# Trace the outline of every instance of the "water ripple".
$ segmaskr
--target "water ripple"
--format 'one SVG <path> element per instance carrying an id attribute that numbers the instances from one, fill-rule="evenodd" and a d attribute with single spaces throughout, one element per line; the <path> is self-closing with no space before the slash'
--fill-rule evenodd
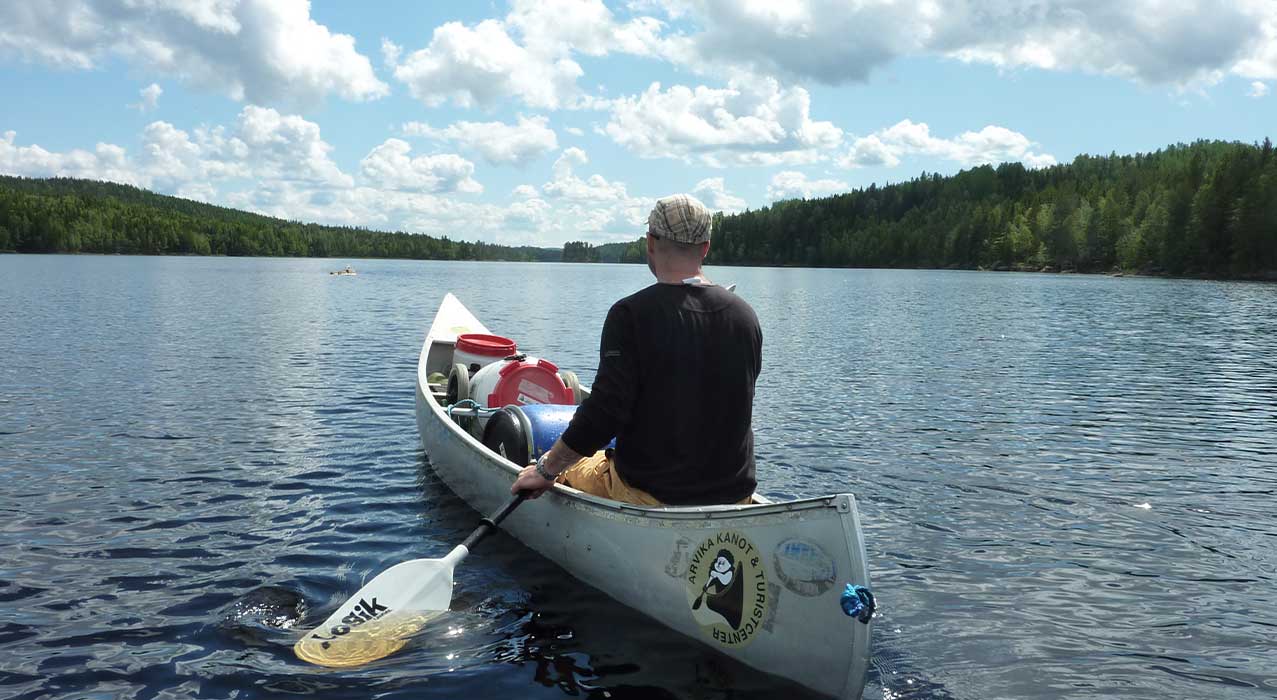
<path id="1" fill-rule="evenodd" d="M 592 381 L 599 323 L 613 300 L 651 280 L 642 267 L 365 261 L 354 284 L 333 285 L 325 261 L 162 258 L 0 256 L 0 324 L 17 332 L 1 334 L 0 457 L 0 695 L 19 698 L 140 697 L 524 697 L 761 698 L 802 693 L 717 656 L 567 577 L 563 571 L 502 535 L 484 544 L 458 573 L 452 612 L 402 652 L 363 669 L 338 672 L 302 665 L 291 654 L 297 630 L 323 619 L 371 576 L 402 560 L 443 555 L 473 528 L 478 516 L 437 481 L 419 447 L 413 415 L 413 375 L 419 344 L 442 293 L 453 290 L 495 329 Z M 1077 276 L 734 268 L 716 272 L 756 306 L 766 344 L 754 415 L 761 491 L 777 499 L 850 491 L 859 498 L 880 609 L 867 698 L 1270 697 L 1277 689 L 1274 605 L 1277 459 L 1277 286 Z M 296 629 L 220 624 L 229 609 L 264 586 L 297 594 L 308 604 Z"/>

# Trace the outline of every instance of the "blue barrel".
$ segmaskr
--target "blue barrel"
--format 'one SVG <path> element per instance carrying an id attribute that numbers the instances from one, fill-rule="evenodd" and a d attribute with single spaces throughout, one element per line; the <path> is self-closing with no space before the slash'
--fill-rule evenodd
<path id="1" fill-rule="evenodd" d="M 533 462 L 550 449 L 567 428 L 576 410 L 577 405 L 536 404 L 506 406 L 489 418 L 484 431 L 483 441 L 486 446 L 517 465 L 526 465 Z"/>

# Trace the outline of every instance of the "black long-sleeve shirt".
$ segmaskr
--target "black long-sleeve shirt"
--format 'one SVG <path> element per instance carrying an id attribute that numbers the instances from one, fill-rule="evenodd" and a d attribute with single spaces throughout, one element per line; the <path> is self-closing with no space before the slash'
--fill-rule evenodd
<path id="1" fill-rule="evenodd" d="M 751 422 L 755 382 L 760 371 L 762 337 L 756 314 L 744 300 L 720 287 L 657 283 L 615 303 L 608 313 L 601 336 L 599 366 L 590 397 L 581 404 L 561 440 L 578 454 L 591 455 L 616 437 L 615 465 L 623 480 L 670 505 L 694 505 L 736 502 L 751 494 L 756 487 Z"/>

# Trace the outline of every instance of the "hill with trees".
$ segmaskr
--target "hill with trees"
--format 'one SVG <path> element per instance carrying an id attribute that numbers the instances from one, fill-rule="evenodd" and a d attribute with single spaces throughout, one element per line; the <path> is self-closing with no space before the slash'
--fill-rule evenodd
<path id="1" fill-rule="evenodd" d="M 599 262 L 624 263 L 646 263 L 646 248 L 645 239 L 641 238 L 627 243 L 612 243 L 600 245 L 595 248 Z"/>
<path id="2" fill-rule="evenodd" d="M 623 243 L 612 243 L 596 245 L 581 241 L 572 241 L 564 244 L 561 261 L 568 262 L 638 263 L 646 263 L 646 251 L 645 240 L 641 238 L 635 241 Z"/>
<path id="3" fill-rule="evenodd" d="M 399 232 L 392 233 L 359 228 L 305 224 L 159 194 L 127 185 L 67 178 L 36 179 L 0 176 L 0 250 L 40 253 L 98 253 L 425 259 L 557 261 L 561 253 L 555 248 L 514 247 Z"/>
<path id="4" fill-rule="evenodd" d="M 564 244 L 561 256 L 561 261 L 566 262 L 600 262 L 598 248 L 587 242 L 581 241 L 571 241 Z"/>
<path id="5" fill-rule="evenodd" d="M 1202 141 L 1138 155 L 1080 156 L 1071 163 L 1031 171 L 1019 163 L 976 167 L 948 177 L 925 174 L 911 181 L 816 199 L 782 201 L 765 208 L 715 218 L 710 262 L 723 264 L 898 268 L 970 268 L 1102 272 L 1121 270 L 1177 275 L 1198 274 L 1226 277 L 1274 277 L 1277 270 L 1277 159 L 1267 138 L 1261 145 Z"/>

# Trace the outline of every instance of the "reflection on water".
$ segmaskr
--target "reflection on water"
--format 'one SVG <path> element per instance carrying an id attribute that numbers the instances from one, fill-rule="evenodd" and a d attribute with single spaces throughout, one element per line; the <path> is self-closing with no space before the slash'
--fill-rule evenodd
<path id="1" fill-rule="evenodd" d="M 299 662 L 292 646 L 374 575 L 403 560 L 444 556 L 480 518 L 434 478 L 419 447 L 412 411 L 415 361 L 434 308 L 452 290 L 495 330 L 591 380 L 600 322 L 612 300 L 649 283 L 645 267 L 362 261 L 356 278 L 330 277 L 325 260 L 0 256 L 0 469 L 0 695 L 18 697 L 174 697 L 377 696 L 769 698 L 802 692 L 733 663 L 584 586 L 507 536 L 490 538 L 457 569 L 452 612 L 426 624 L 397 653 L 355 669 L 327 669 Z M 851 491 L 859 498 L 879 609 L 868 698 L 1269 697 L 1277 692 L 1272 595 L 1277 564 L 1271 503 L 1277 483 L 1277 286 L 1127 278 L 935 272 L 729 268 L 711 272 L 755 305 L 766 345 L 755 414 L 760 487 L 772 499 Z"/>

